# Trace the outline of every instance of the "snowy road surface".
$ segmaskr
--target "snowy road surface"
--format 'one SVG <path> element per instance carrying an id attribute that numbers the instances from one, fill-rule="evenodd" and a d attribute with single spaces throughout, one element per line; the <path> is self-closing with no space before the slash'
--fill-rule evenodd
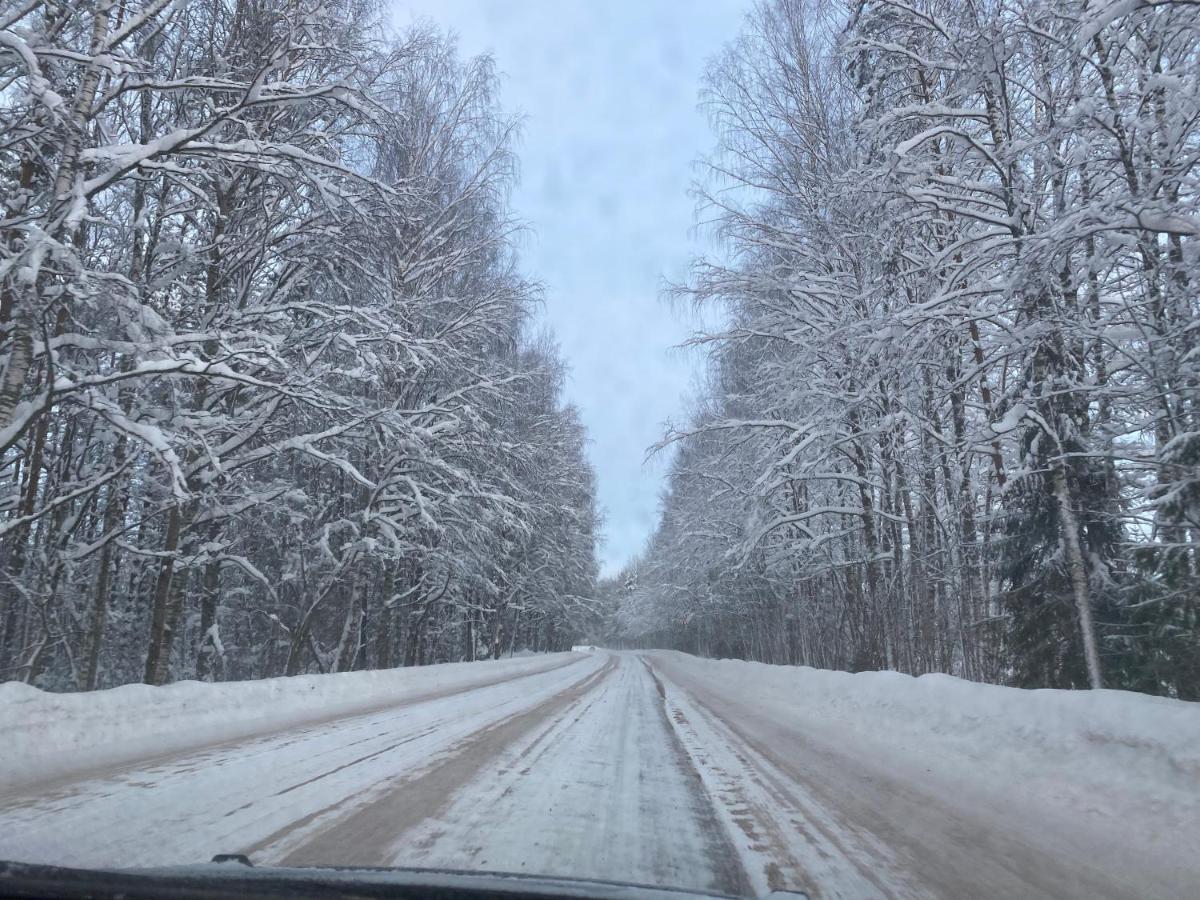
<path id="1" fill-rule="evenodd" d="M 932 761 L 927 768 L 862 753 L 776 715 L 740 688 L 670 654 L 615 654 L 599 651 L 547 670 L 498 673 L 496 681 L 331 721 L 315 709 L 312 724 L 24 786 L 0 795 L 0 858 L 86 866 L 149 865 L 205 861 L 217 852 L 247 852 L 257 864 L 397 865 L 507 871 L 627 880 L 743 894 L 798 887 L 820 897 L 1188 897 L 1200 884 L 1197 855 L 1166 840 L 1130 846 L 1120 821 L 1067 818 L 984 790 L 990 779 L 956 783 Z"/>

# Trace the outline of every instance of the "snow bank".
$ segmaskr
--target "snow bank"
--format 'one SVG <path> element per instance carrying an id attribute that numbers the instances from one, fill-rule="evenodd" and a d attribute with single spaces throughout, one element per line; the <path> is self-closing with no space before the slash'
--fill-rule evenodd
<path id="1" fill-rule="evenodd" d="M 1172 810 L 1182 821 L 1200 815 L 1200 704 L 1122 691 L 1029 690 L 983 684 L 939 674 L 914 677 L 894 672 L 851 673 L 732 660 L 708 660 L 662 650 L 652 654 L 666 675 L 699 681 L 733 704 L 745 703 L 778 722 L 796 725 L 817 741 L 891 769 L 944 776 L 1004 799 L 1016 792 L 1061 805 L 1107 814 L 1119 809 Z M 1098 797 L 1124 796 L 1123 803 L 1099 803 Z"/>
<path id="2" fill-rule="evenodd" d="M 80 771 L 132 761 L 360 713 L 416 699 L 453 693 L 562 666 L 579 659 L 578 655 L 559 653 L 532 657 L 324 675 L 309 675 L 213 684 L 185 680 L 159 688 L 136 684 L 88 693 L 50 693 L 15 681 L 0 684 L 0 793 L 9 788 Z"/>

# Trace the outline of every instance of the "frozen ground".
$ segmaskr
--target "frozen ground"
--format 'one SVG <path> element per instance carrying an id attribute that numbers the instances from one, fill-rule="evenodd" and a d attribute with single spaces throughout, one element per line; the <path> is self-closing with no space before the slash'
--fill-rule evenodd
<path id="1" fill-rule="evenodd" d="M 158 688 L 136 684 L 90 693 L 47 693 L 18 682 L 0 682 L 0 786 L 11 787 L 67 773 L 79 774 L 81 765 L 92 768 L 197 748 L 215 742 L 281 731 L 293 727 L 418 700 L 434 699 L 469 690 L 512 676 L 547 670 L 574 661 L 572 653 L 562 653 L 416 668 L 265 679 L 259 681 L 212 684 L 185 681 Z"/>
<path id="2" fill-rule="evenodd" d="M 65 699 L 17 687 L 0 691 L 0 858 L 80 865 L 142 865 L 205 861 L 216 852 L 247 852 L 257 863 L 433 866 L 611 878 L 746 894 L 777 887 L 805 889 L 821 897 L 1193 897 L 1200 878 L 1195 839 L 1200 818 L 1200 706 L 1118 693 L 1029 692 L 882 673 L 855 675 L 687 657 L 671 653 L 615 654 L 599 651 L 508 661 L 236 685 L 128 688 Z"/>

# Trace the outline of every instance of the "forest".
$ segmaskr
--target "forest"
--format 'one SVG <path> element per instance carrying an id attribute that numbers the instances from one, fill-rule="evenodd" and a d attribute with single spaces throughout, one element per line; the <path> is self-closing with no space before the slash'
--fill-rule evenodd
<path id="1" fill-rule="evenodd" d="M 721 323 L 692 341 L 706 354 L 706 377 L 686 422 L 671 428 L 660 448 L 671 460 L 660 521 L 647 550 L 601 591 L 616 615 L 612 636 L 632 646 L 669 646 L 700 654 L 838 669 L 937 672 L 1026 687 L 1114 687 L 1200 700 L 1200 171 L 1200 8 L 1193 2 L 1037 0 L 862 0 L 848 4 L 771 0 L 757 5 L 742 33 L 708 69 L 703 98 L 717 139 L 700 182 L 701 218 L 716 231 L 721 249 L 672 290 L 674 302 L 719 310 Z"/>
<path id="2" fill-rule="evenodd" d="M 715 141 L 697 177 L 698 221 L 713 242 L 664 299 L 710 323 L 688 342 L 705 374 L 685 413 L 647 453 L 667 469 L 658 522 L 643 552 L 614 576 L 598 579 L 602 520 L 581 415 L 566 399 L 567 362 L 537 321 L 543 287 L 523 270 L 518 250 L 525 227 L 512 210 L 519 122 L 502 108 L 494 62 L 460 55 L 454 37 L 428 24 L 393 34 L 374 0 L 0 1 L 0 677 L 56 691 L 407 666 L 567 648 L 577 640 L 832 669 L 938 673 L 1020 687 L 1115 688 L 1200 700 L 1200 7 L 1192 0 L 760 0 L 706 72 L 700 95 Z"/>
<path id="3" fill-rule="evenodd" d="M 387 37 L 381 7 L 357 0 L 168 2 L 5 0 L 0 10 L 0 677 L 56 690 L 92 689 L 139 681 L 226 680 L 495 657 L 519 647 L 563 650 L 594 613 L 596 492 L 579 415 L 563 398 L 563 360 L 534 322 L 542 288 L 522 274 L 515 250 L 522 229 L 509 210 L 516 124 L 498 106 L 494 66 L 485 58 L 462 61 L 451 39 L 430 26 Z"/>

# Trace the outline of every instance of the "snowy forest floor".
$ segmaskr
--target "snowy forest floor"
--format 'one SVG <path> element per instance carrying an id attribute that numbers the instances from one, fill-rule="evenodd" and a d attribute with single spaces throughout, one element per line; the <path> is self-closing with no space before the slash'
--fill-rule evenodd
<path id="1" fill-rule="evenodd" d="M 62 710 L 76 699 L 21 689 L 0 692 L 1 748 L 73 747 L 74 765 L 61 752 L 47 754 L 44 772 L 28 751 L 0 790 L 0 858 L 83 866 L 136 866 L 201 862 L 220 852 L 246 852 L 258 864 L 392 865 L 504 871 L 634 881 L 743 894 L 778 888 L 806 889 L 813 897 L 1185 897 L 1200 883 L 1200 860 L 1192 847 L 1200 806 L 1200 710 L 1197 705 L 1113 692 L 1015 691 L 937 676 L 914 679 L 885 672 L 858 675 L 695 658 L 675 653 L 596 653 L 287 680 L 272 686 L 195 684 L 88 694 L 106 724 L 95 732 L 95 753 Z M 181 717 L 173 732 L 158 727 L 149 707 Z"/>

